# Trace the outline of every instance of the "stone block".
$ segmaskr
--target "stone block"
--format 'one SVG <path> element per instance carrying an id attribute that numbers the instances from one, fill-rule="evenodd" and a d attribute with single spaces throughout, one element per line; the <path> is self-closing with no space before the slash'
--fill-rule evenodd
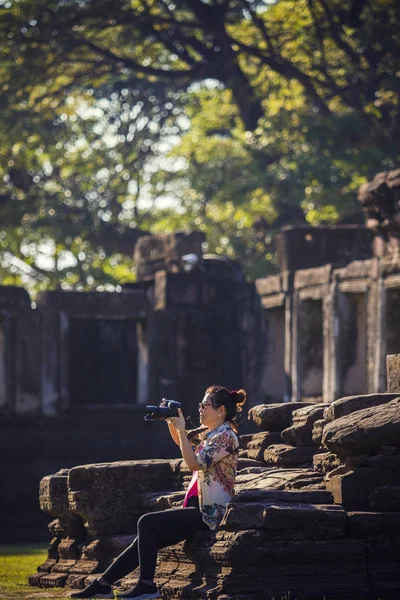
<path id="1" fill-rule="evenodd" d="M 278 542 L 282 540 L 292 541 L 303 540 L 339 539 L 344 537 L 346 524 L 346 513 L 341 507 L 330 505 L 316 505 L 308 503 L 294 503 L 270 501 L 262 502 L 231 502 L 228 506 L 220 528 L 228 530 L 241 530 L 258 529 L 268 532 L 267 539 L 273 539 Z"/>
<path id="2" fill-rule="evenodd" d="M 320 446 L 321 444 L 323 432 L 324 427 L 327 422 L 325 419 L 319 419 L 314 422 L 312 432 L 312 440 L 314 445 Z"/>
<path id="3" fill-rule="evenodd" d="M 282 444 L 281 444 L 271 446 L 264 451 L 264 462 L 270 465 L 283 466 L 297 466 L 312 463 L 313 456 L 318 452 L 317 446 L 301 447 L 294 447 Z"/>
<path id="4" fill-rule="evenodd" d="M 366 540 L 374 540 L 378 538 L 385 540 L 395 539 L 399 539 L 400 533 L 400 512 L 379 512 L 349 511 L 347 514 L 347 534 L 349 538 L 356 538 Z"/>
<path id="5" fill-rule="evenodd" d="M 208 597 L 215 598 L 224 593 L 228 599 L 253 598 L 266 600 L 290 598 L 301 600 L 322 600 L 322 598 L 366 598 L 369 592 L 365 558 L 365 543 L 361 540 L 348 540 L 344 539 L 328 540 L 277 541 L 267 532 L 255 530 L 233 532 L 221 531 L 216 535 L 216 541 L 211 548 L 211 554 L 217 565 L 221 566 L 218 595 Z"/>
<path id="6" fill-rule="evenodd" d="M 202 232 L 197 231 L 189 233 L 179 232 L 168 234 L 161 234 L 144 236 L 138 239 L 135 247 L 134 260 L 136 264 L 137 276 L 138 281 L 151 280 L 157 271 L 164 270 L 172 273 L 183 272 L 184 268 L 182 257 L 187 254 L 196 254 L 201 260 L 202 256 L 202 244 L 205 238 Z"/>
<path id="7" fill-rule="evenodd" d="M 342 474 L 336 475 L 327 481 L 326 486 L 327 490 L 331 492 L 334 498 L 335 504 L 341 504 L 346 511 L 367 511 L 371 509 L 370 502 L 370 494 L 371 490 L 388 485 L 393 485 L 400 484 L 400 474 L 394 471 L 383 471 L 368 467 L 360 467 Z"/>
<path id="8" fill-rule="evenodd" d="M 322 440 L 323 446 L 333 453 L 343 458 L 360 454 L 374 454 L 381 445 L 392 445 L 396 447 L 400 446 L 400 398 L 384 404 L 363 409 L 330 422 L 325 426 Z"/>
<path id="9" fill-rule="evenodd" d="M 39 578 L 34 576 L 29 578 L 30 585 L 40 585 L 40 587 L 52 588 L 55 587 L 64 587 L 69 573 L 51 573 L 47 574 L 41 574 Z M 38 583 L 33 583 L 33 581 L 38 581 Z"/>
<path id="10" fill-rule="evenodd" d="M 371 490 L 369 495 L 370 501 L 370 507 L 372 511 L 389 512 L 400 512 L 400 486 L 393 486 L 389 485 Z"/>
<path id="11" fill-rule="evenodd" d="M 325 490 L 289 490 L 257 489 L 250 489 L 248 490 L 242 490 L 235 495 L 232 500 L 243 503 L 246 502 L 259 502 L 274 501 L 282 503 L 286 502 L 300 504 L 298 503 L 321 504 L 333 504 L 333 498 L 331 493 Z"/>
<path id="12" fill-rule="evenodd" d="M 71 469 L 69 476 L 69 507 L 71 511 L 79 515 L 85 523 L 85 528 L 90 535 L 97 536 L 112 534 L 128 534 L 135 531 L 137 519 L 146 511 L 144 507 L 145 494 L 160 492 L 167 490 L 177 490 L 180 484 L 179 465 L 181 461 L 155 460 L 129 461 L 81 466 Z"/>
<path id="13" fill-rule="evenodd" d="M 235 490 L 237 494 L 243 491 L 256 490 L 269 490 L 301 489 L 305 488 L 310 491 L 315 490 L 320 490 L 323 485 L 323 476 L 312 469 L 302 468 L 277 468 L 274 467 L 270 468 L 257 469 L 257 471 L 249 473 L 243 472 L 238 473 L 235 484 Z"/>
<path id="14" fill-rule="evenodd" d="M 326 404 L 318 404 L 309 406 L 293 411 L 292 416 L 292 425 L 288 428 L 282 431 L 281 435 L 284 441 L 289 444 L 296 447 L 311 446 L 314 444 L 312 436 L 314 423 L 321 418 L 326 407 Z"/>
<path id="15" fill-rule="evenodd" d="M 57 562 L 59 558 L 58 550 L 58 546 L 61 541 L 57 538 L 53 538 L 50 543 L 49 547 L 47 550 L 47 557 L 44 563 L 41 564 L 38 568 L 38 572 L 43 573 L 50 573 Z"/>
<path id="16" fill-rule="evenodd" d="M 247 450 L 247 447 L 249 442 L 252 441 L 254 434 L 244 434 L 238 436 L 239 444 L 240 449 L 245 450 Z"/>
<path id="17" fill-rule="evenodd" d="M 295 402 L 290 402 L 286 403 L 264 404 L 250 408 L 247 418 L 263 431 L 272 432 L 279 432 L 285 429 L 291 425 L 291 417 L 294 410 L 307 406 L 311 403 Z"/>
<path id="18" fill-rule="evenodd" d="M 45 477 L 40 481 L 39 490 L 39 497 L 40 507 L 42 511 L 55 517 L 57 517 L 56 521 L 51 522 L 49 527 L 53 534 L 59 537 L 68 536 L 75 539 L 82 539 L 86 536 L 83 523 L 79 516 L 71 513 L 69 509 L 68 500 L 68 477 L 68 473 L 50 475 Z"/>
<path id="19" fill-rule="evenodd" d="M 265 467 L 264 463 L 260 461 L 254 459 L 248 458 L 238 458 L 237 470 L 240 471 L 244 469 L 255 468 L 261 468 Z"/>
<path id="20" fill-rule="evenodd" d="M 282 443 L 282 440 L 280 432 L 261 432 L 256 434 L 253 434 L 252 439 L 248 442 L 247 449 L 247 457 L 256 460 L 261 461 L 263 460 L 264 450 L 270 446 L 270 445 Z"/>
<path id="21" fill-rule="evenodd" d="M 323 418 L 328 421 L 332 421 L 340 418 L 360 410 L 385 404 L 397 398 L 399 396 L 394 393 L 378 393 L 374 394 L 369 394 L 343 397 L 331 403 L 324 412 Z"/>
<path id="22" fill-rule="evenodd" d="M 103 572 L 120 553 L 134 540 L 135 536 L 132 535 L 128 536 L 102 536 L 93 540 L 89 540 L 82 548 L 81 558 L 76 563 L 69 571 L 69 575 L 89 575 L 96 573 Z"/>
<path id="23" fill-rule="evenodd" d="M 400 395 L 400 354 L 396 354 L 394 355 L 389 355 L 386 357 L 387 377 L 387 386 L 388 392 L 396 393 Z"/>
<path id="24" fill-rule="evenodd" d="M 324 453 L 318 453 L 313 456 L 313 465 L 315 469 L 321 473 L 326 474 L 332 471 L 340 466 L 341 462 L 339 458 L 335 455 L 329 452 Z"/>
<path id="25" fill-rule="evenodd" d="M 374 540 L 366 543 L 366 552 L 368 571 L 371 587 L 374 593 L 374 598 L 397 600 L 400 596 L 400 579 L 399 575 L 400 553 L 400 545 L 398 540 L 390 539 L 376 541 Z"/>

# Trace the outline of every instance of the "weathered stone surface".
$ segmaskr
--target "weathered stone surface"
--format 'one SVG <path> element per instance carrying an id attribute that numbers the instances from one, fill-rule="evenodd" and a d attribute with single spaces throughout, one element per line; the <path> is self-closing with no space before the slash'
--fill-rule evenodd
<path id="1" fill-rule="evenodd" d="M 400 535 L 400 512 L 376 512 L 350 511 L 347 513 L 348 533 L 348 537 L 369 540 L 378 538 L 387 539 L 398 539 Z"/>
<path id="2" fill-rule="evenodd" d="M 316 421 L 321 418 L 327 406 L 326 404 L 317 404 L 295 410 L 292 414 L 292 425 L 288 428 L 282 431 L 281 435 L 284 441 L 293 446 L 301 447 L 312 446 L 314 443 L 312 436 L 313 426 Z"/>
<path id="3" fill-rule="evenodd" d="M 223 567 L 224 577 L 220 579 L 221 584 L 220 593 L 225 593 L 227 598 L 234 599 L 243 598 L 286 599 L 290 590 L 290 597 L 298 599 L 349 598 L 355 595 L 363 597 L 369 592 L 365 564 L 365 547 L 362 540 L 298 541 L 288 542 L 271 540 L 269 532 L 256 531 L 219 532 L 211 549 L 211 554 L 217 564 Z"/>
<path id="4" fill-rule="evenodd" d="M 384 444 L 396 446 L 400 446 L 400 398 L 387 403 L 357 411 L 347 416 L 336 419 L 325 426 L 322 441 L 323 445 L 330 451 L 342 458 L 364 453 L 371 454 L 375 452 L 377 448 Z"/>
<path id="5" fill-rule="evenodd" d="M 58 550 L 58 546 L 60 542 L 60 539 L 54 537 L 51 541 L 49 546 L 47 550 L 47 557 L 45 562 L 41 564 L 38 568 L 38 573 L 50 573 L 57 562 L 59 558 Z M 32 585 L 37 585 L 33 583 Z"/>
<path id="6" fill-rule="evenodd" d="M 287 600 L 289 596 L 301 600 L 365 598 L 368 592 L 365 562 L 362 558 L 366 548 L 361 540 L 300 541 L 276 541 L 269 539 L 269 532 L 252 530 L 236 532 L 221 531 L 215 536 L 203 539 L 196 533 L 191 541 L 161 550 L 157 576 L 165 600 L 189 599 L 226 600 Z"/>
<path id="7" fill-rule="evenodd" d="M 315 446 L 303 447 L 294 447 L 282 444 L 279 444 L 268 447 L 264 452 L 264 462 L 270 465 L 285 466 L 296 466 L 311 463 L 314 455 L 318 450 Z"/>
<path id="8" fill-rule="evenodd" d="M 185 495 L 185 491 L 172 491 L 170 492 L 163 492 L 161 495 L 159 492 L 147 494 L 143 495 L 143 506 L 144 512 L 147 512 L 165 510 L 171 508 L 179 503 L 182 503 Z"/>
<path id="9" fill-rule="evenodd" d="M 228 507 L 220 527 L 227 530 L 239 530 L 260 529 L 268 532 L 275 541 L 285 540 L 292 541 L 304 539 L 312 539 L 316 540 L 325 539 L 336 539 L 343 538 L 345 534 L 346 514 L 342 508 L 334 505 L 317 505 L 306 503 L 283 503 L 271 501 L 261 502 L 231 502 Z"/>
<path id="10" fill-rule="evenodd" d="M 328 504 L 333 504 L 333 498 L 331 493 L 325 490 L 287 490 L 259 489 L 249 489 L 238 492 L 232 499 L 233 502 L 259 502 L 274 501 L 282 503 L 289 503 Z"/>
<path id="11" fill-rule="evenodd" d="M 55 523 L 54 520 L 49 526 L 52 530 L 53 535 L 57 535 L 58 537 L 69 536 L 76 539 L 81 539 L 86 536 L 82 521 L 79 516 L 71 513 L 69 509 L 68 500 L 68 490 L 67 486 L 68 474 L 68 470 L 66 473 L 51 475 L 45 477 L 41 480 L 39 488 L 39 497 L 40 507 L 42 511 L 57 518 Z"/>
<path id="12" fill-rule="evenodd" d="M 399 565 L 400 563 L 400 550 L 398 540 L 391 540 L 387 539 L 367 543 L 368 571 L 374 592 L 376 598 L 389 598 L 395 600 L 400 597 Z"/>
<path id="13" fill-rule="evenodd" d="M 82 574 L 87 575 L 104 571 L 109 565 L 113 559 L 121 553 L 134 539 L 135 535 L 123 536 L 102 536 L 94 540 L 89 539 L 82 549 L 81 557 L 69 571 L 69 574 L 78 575 Z"/>
<path id="14" fill-rule="evenodd" d="M 387 375 L 387 381 L 388 391 L 394 393 L 400 394 L 400 354 L 396 354 L 394 355 L 389 355 L 386 357 Z"/>
<path id="15" fill-rule="evenodd" d="M 332 471 L 340 466 L 341 462 L 339 458 L 335 455 L 329 452 L 324 453 L 318 453 L 313 456 L 313 465 L 316 470 L 322 473 L 326 474 Z"/>
<path id="16" fill-rule="evenodd" d="M 130 533 L 135 530 L 137 519 L 145 512 L 144 505 L 144 495 L 167 490 L 178 490 L 180 483 L 179 465 L 182 461 L 154 460 L 146 461 L 130 461 L 81 466 L 71 469 L 69 476 L 69 506 L 71 511 L 79 515 L 85 523 L 85 528 L 90 535 L 100 536 L 109 534 Z"/>
<path id="17" fill-rule="evenodd" d="M 274 490 L 305 489 L 310 491 L 324 489 L 323 480 L 323 476 L 312 469 L 300 468 L 285 468 L 281 469 L 273 468 L 264 468 L 251 473 L 239 473 L 236 478 L 235 487 L 236 495 L 243 491 L 260 490 L 265 490 L 269 491 Z M 325 501 L 319 501 L 319 503 L 325 503 Z"/>
<path id="18" fill-rule="evenodd" d="M 370 507 L 372 511 L 391 512 L 400 512 L 400 486 L 393 486 L 390 485 L 371 490 L 369 495 L 370 501 Z M 400 477 L 399 482 L 400 484 Z"/>
<path id="19" fill-rule="evenodd" d="M 238 461 L 237 470 L 240 471 L 244 469 L 261 467 L 261 468 L 265 467 L 264 463 L 258 460 L 257 460 L 250 458 L 239 458 Z"/>
<path id="20" fill-rule="evenodd" d="M 344 460 L 345 465 L 351 468 L 362 467 L 366 466 L 368 467 L 372 467 L 383 470 L 396 470 L 400 469 L 400 454 L 390 455 L 383 455 L 378 453 L 378 454 L 372 456 L 365 454 L 358 455 L 353 457 L 353 456 L 346 457 Z M 385 447 L 381 447 L 381 448 L 385 449 Z M 387 448 L 393 448 L 391 447 L 386 447 Z"/>
<path id="21" fill-rule="evenodd" d="M 247 447 L 247 451 L 248 457 L 259 461 L 263 461 L 264 450 L 270 446 L 270 445 L 282 443 L 282 440 L 280 432 L 261 432 L 256 434 L 253 434 L 252 438 L 248 443 Z"/>
<path id="22" fill-rule="evenodd" d="M 169 272 L 178 272 L 183 271 L 184 264 L 182 260 L 182 256 L 193 253 L 201 258 L 202 254 L 201 244 L 204 242 L 205 238 L 202 232 L 195 231 L 190 233 L 179 232 L 171 234 L 166 234 L 148 235 L 140 238 L 137 242 L 135 248 L 134 260 L 136 265 L 138 280 L 142 281 L 154 278 L 155 273 L 160 270 L 165 270 Z"/>
<path id="23" fill-rule="evenodd" d="M 368 467 L 361 467 L 333 477 L 326 482 L 326 489 L 332 493 L 335 504 L 341 504 L 346 511 L 367 511 L 371 509 L 370 502 L 370 491 L 386 485 L 400 485 L 400 474 L 396 471 L 384 471 Z"/>
<path id="24" fill-rule="evenodd" d="M 361 454 L 359 455 L 346 457 L 343 461 L 343 464 L 351 470 L 359 467 L 363 467 L 368 466 L 368 458 L 371 457 L 367 454 Z"/>
<path id="25" fill-rule="evenodd" d="M 245 434 L 243 435 L 239 435 L 238 437 L 239 443 L 239 447 L 244 450 L 247 450 L 248 443 L 251 441 L 252 441 L 254 434 Z"/>
<path id="26" fill-rule="evenodd" d="M 374 394 L 370 394 L 344 397 L 332 402 L 326 409 L 323 416 L 325 420 L 332 421 L 360 410 L 385 404 L 398 397 L 397 393 L 378 393 Z"/>
<path id="27" fill-rule="evenodd" d="M 314 422 L 312 432 L 312 440 L 315 445 L 320 446 L 321 444 L 323 432 L 324 427 L 327 422 L 325 419 L 319 419 Z"/>
<path id="28" fill-rule="evenodd" d="M 307 406 L 311 403 L 295 402 L 288 403 L 264 404 L 255 406 L 249 410 L 248 418 L 258 427 L 264 431 L 271 432 L 279 432 L 285 429 L 291 425 L 291 416 L 294 410 Z"/>
<path id="29" fill-rule="evenodd" d="M 385 456 L 392 456 L 400 454 L 400 450 L 394 446 L 388 445 L 384 445 L 377 448 L 377 454 Z"/>

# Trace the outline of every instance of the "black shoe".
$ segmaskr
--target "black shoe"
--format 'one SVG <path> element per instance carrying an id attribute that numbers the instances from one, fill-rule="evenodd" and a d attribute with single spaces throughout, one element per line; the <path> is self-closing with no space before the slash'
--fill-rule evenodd
<path id="1" fill-rule="evenodd" d="M 147 584 L 139 580 L 136 586 L 122 593 L 118 593 L 117 599 L 132 600 L 146 600 L 157 599 L 161 598 L 161 596 L 156 585 L 154 584 Z"/>
<path id="2" fill-rule="evenodd" d="M 80 592 L 75 592 L 70 595 L 70 598 L 79 599 L 114 599 L 114 594 L 110 585 L 102 585 L 96 580 L 95 580 Z"/>

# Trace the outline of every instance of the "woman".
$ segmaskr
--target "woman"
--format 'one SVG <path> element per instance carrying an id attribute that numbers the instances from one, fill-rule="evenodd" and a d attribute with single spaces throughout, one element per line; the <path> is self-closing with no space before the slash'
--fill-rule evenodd
<path id="1" fill-rule="evenodd" d="M 203 428 L 186 433 L 183 412 L 178 408 L 179 416 L 167 420 L 170 433 L 173 439 L 179 446 L 186 465 L 193 473 L 192 479 L 184 499 L 183 508 L 173 509 L 145 514 L 138 520 L 136 540 L 110 565 L 103 575 L 80 592 L 71 594 L 71 598 L 113 598 L 112 584 L 140 566 L 139 580 L 136 586 L 118 596 L 126 600 L 140 600 L 161 598 L 154 581 L 158 549 L 181 542 L 197 531 L 207 529 L 215 530 L 223 518 L 227 504 L 233 494 L 238 455 L 237 417 L 246 399 L 246 391 L 229 390 L 221 386 L 211 386 L 206 391 L 203 401 L 199 404 L 200 422 Z"/>

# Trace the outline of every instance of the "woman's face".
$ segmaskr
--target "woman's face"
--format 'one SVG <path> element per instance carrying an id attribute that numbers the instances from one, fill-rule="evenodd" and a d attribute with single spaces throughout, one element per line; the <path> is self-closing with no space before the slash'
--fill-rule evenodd
<path id="1" fill-rule="evenodd" d="M 221 406 L 217 408 L 214 408 L 211 401 L 210 395 L 206 394 L 203 399 L 203 400 L 199 405 L 199 409 L 200 423 L 207 427 L 212 428 L 219 424 L 223 422 L 225 413 L 225 407 Z"/>

